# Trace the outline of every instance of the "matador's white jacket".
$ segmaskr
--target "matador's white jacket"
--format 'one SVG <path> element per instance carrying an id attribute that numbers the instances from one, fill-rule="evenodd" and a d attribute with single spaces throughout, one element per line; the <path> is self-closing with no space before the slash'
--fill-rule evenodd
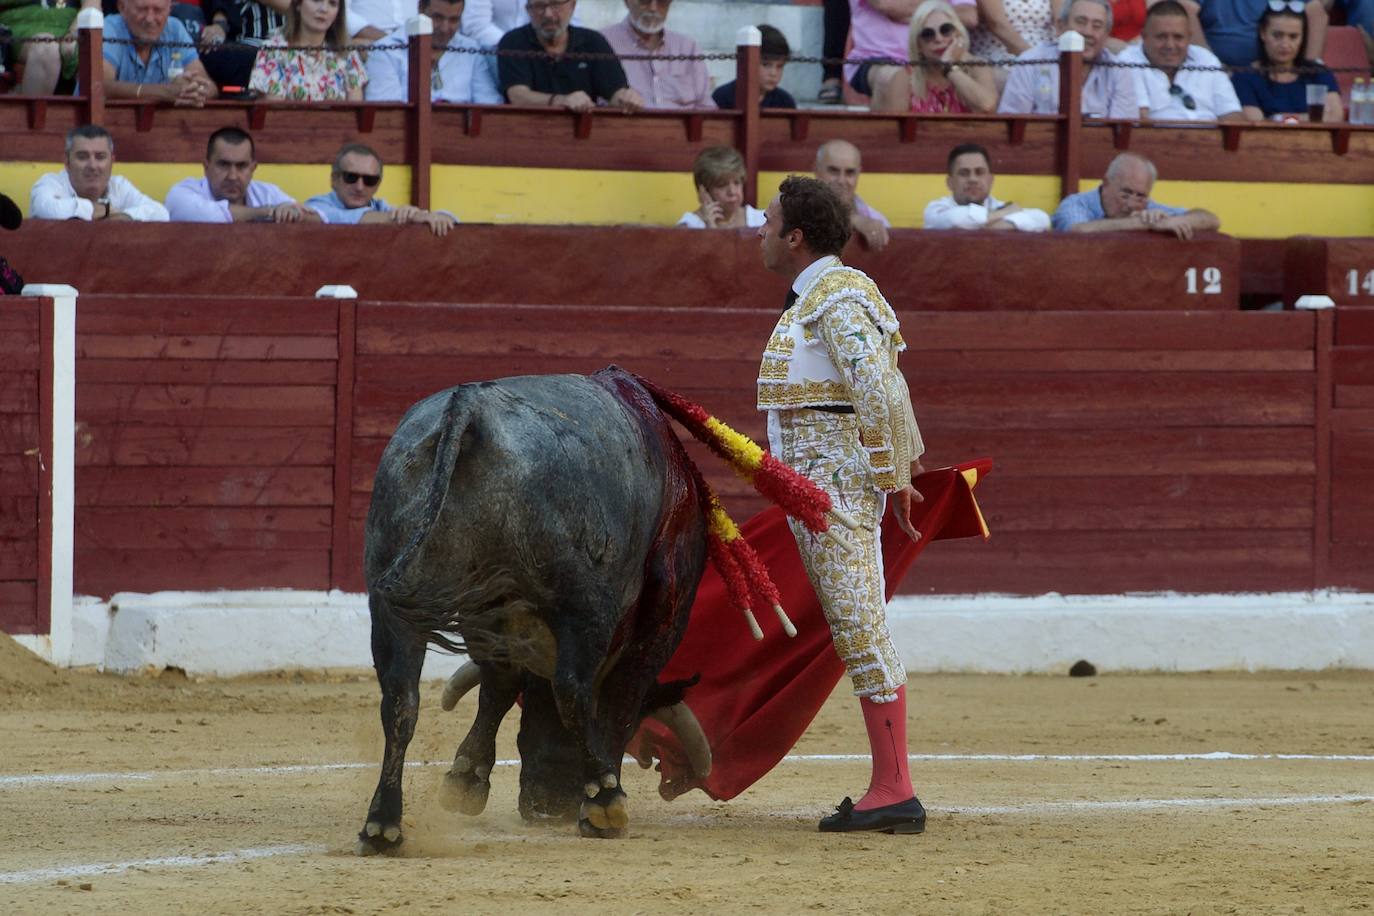
<path id="1" fill-rule="evenodd" d="M 777 411 L 803 408 L 849 406 L 854 410 L 875 489 L 889 493 L 910 484 L 910 464 L 924 452 L 906 383 L 897 367 L 898 353 L 906 348 L 894 311 L 867 274 L 842 264 L 837 257 L 828 256 L 811 263 L 792 285 L 799 299 L 781 315 L 765 349 L 759 371 L 757 408 L 769 412 L 770 442 L 776 452 Z"/>

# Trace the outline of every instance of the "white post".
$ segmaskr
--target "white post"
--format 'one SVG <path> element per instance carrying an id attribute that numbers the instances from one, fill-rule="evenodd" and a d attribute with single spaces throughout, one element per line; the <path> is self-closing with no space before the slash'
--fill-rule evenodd
<path id="1" fill-rule="evenodd" d="M 77 290 L 67 285 L 29 284 L 21 290 L 24 296 L 51 298 L 53 302 L 52 381 L 52 441 L 42 449 L 51 456 L 51 543 L 50 570 L 51 584 L 49 641 L 46 654 L 55 665 L 68 665 L 72 656 L 74 513 L 75 374 L 75 334 Z"/>

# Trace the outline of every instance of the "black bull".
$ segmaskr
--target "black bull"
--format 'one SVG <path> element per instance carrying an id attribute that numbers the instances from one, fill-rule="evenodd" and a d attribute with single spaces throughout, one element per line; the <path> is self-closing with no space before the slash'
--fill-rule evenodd
<path id="1" fill-rule="evenodd" d="M 380 460 L 366 526 L 365 566 L 385 747 L 380 779 L 359 838 L 360 853 L 388 850 L 401 842 L 403 760 L 417 721 L 420 675 L 427 643 L 466 650 L 480 669 L 479 709 L 444 783 L 443 803 L 472 815 L 485 807 L 499 723 L 521 695 L 519 809 L 526 818 L 579 816 L 579 830 L 586 836 L 619 836 L 628 822 L 619 772 L 626 745 L 645 715 L 656 713 L 695 726 L 680 704 L 687 682 L 658 685 L 657 678 L 683 636 L 706 556 L 706 489 L 665 417 L 634 377 L 613 367 L 590 376 L 530 376 L 464 385 L 428 397 L 409 408 Z"/>

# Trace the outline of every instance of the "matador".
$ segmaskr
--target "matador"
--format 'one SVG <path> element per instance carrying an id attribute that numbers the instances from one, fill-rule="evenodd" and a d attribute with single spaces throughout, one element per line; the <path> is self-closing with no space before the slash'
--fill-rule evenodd
<path id="1" fill-rule="evenodd" d="M 759 369 L 757 407 L 767 413 L 770 451 L 825 490 L 834 504 L 858 524 L 841 542 L 820 538 L 795 521 L 790 522 L 802 558 L 863 711 L 873 757 L 869 791 L 856 803 L 847 797 L 818 826 L 825 832 L 871 831 L 910 834 L 923 832 L 926 814 L 910 782 L 906 738 L 906 673 L 886 623 L 880 524 L 889 500 L 907 536 L 919 538 L 910 521 L 911 503 L 922 499 L 910 483 L 923 449 L 905 382 L 897 367 L 898 353 L 905 348 L 895 313 L 871 279 L 838 259 L 850 235 L 850 218 L 844 203 L 823 182 L 794 176 L 783 181 L 759 233 L 765 266 L 792 281 L 787 305 L 767 343 Z"/>

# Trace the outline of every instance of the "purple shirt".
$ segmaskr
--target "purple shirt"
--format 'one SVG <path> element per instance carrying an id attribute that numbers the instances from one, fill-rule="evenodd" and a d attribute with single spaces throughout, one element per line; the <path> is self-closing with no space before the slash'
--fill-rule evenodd
<path id="1" fill-rule="evenodd" d="M 644 100 L 646 107 L 661 109 L 713 109 L 717 106 L 711 99 L 709 78 L 704 60 L 621 60 L 629 84 Z M 655 50 L 642 45 L 628 18 L 602 30 L 603 35 L 617 55 L 650 55 L 668 57 L 683 55 L 699 56 L 701 52 L 696 42 L 685 34 L 664 29 L 662 44 Z"/>
<path id="2" fill-rule="evenodd" d="M 870 6 L 867 0 L 849 0 L 851 15 L 850 34 L 854 45 L 848 56 L 850 60 L 858 59 L 885 58 L 905 62 L 909 55 L 909 22 L 897 22 Z M 850 81 L 858 67 L 859 63 L 847 63 L 844 68 L 845 80 Z M 976 5 L 976 0 L 950 0 L 952 7 Z"/>
<path id="3" fill-rule="evenodd" d="M 883 214 L 872 207 L 856 195 L 853 206 L 854 210 L 858 215 L 875 220 L 882 224 L 884 227 L 891 228 L 891 223 Z"/>

